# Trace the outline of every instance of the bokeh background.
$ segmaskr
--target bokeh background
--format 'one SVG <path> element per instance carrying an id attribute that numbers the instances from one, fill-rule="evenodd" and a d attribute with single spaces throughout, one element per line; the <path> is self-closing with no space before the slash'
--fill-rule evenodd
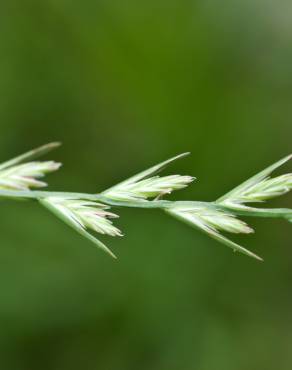
<path id="1" fill-rule="evenodd" d="M 291 152 L 292 78 L 292 1 L 254 0 L 215 0 L 81 1 L 54 0 L 34 1 L 12 0 L 1 3 L 0 22 L 0 157 L 4 160 L 36 146 L 54 140 L 61 140 L 65 145 L 47 158 L 61 160 L 65 165 L 59 173 L 49 176 L 50 189 L 93 192 L 99 191 L 155 163 L 181 152 L 191 150 L 192 156 L 174 164 L 168 173 L 192 174 L 199 180 L 188 189 L 175 195 L 177 199 L 214 200 L 253 174 Z M 7 370 L 235 370 L 287 370 L 292 368 L 292 278 L 291 225 L 280 220 L 249 219 L 258 232 L 254 235 L 235 239 L 265 258 L 264 264 L 238 254 L 160 212 L 149 210 L 120 210 L 119 226 L 127 236 L 121 239 L 107 238 L 106 242 L 120 258 L 114 262 L 35 203 L 1 201 L 0 296 L 0 369 Z M 287 196 L 272 204 L 292 207 L 292 196 Z"/>

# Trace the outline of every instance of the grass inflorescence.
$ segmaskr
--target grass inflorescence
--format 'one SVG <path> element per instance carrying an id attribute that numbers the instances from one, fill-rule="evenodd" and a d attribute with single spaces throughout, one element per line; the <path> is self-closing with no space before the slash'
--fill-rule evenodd
<path id="1" fill-rule="evenodd" d="M 44 191 L 35 189 L 44 187 L 48 184 L 41 180 L 46 174 L 58 170 L 62 164 L 52 161 L 34 161 L 40 156 L 45 154 L 58 147 L 60 143 L 50 143 L 19 156 L 0 165 L 0 198 L 9 198 L 13 199 L 22 198 L 36 200 L 79 233 L 112 256 L 116 256 L 95 235 L 100 234 L 111 236 L 123 236 L 121 231 L 114 225 L 113 220 L 119 216 L 110 209 L 116 207 L 149 208 L 162 209 L 168 214 L 202 231 L 213 238 L 237 251 L 260 260 L 263 260 L 252 252 L 232 241 L 221 233 L 246 234 L 254 232 L 252 228 L 240 219 L 239 216 L 267 217 L 281 217 L 292 223 L 292 209 L 254 207 L 255 205 L 287 193 L 292 189 L 292 173 L 275 177 L 271 177 L 272 172 L 292 158 L 291 154 L 259 173 L 214 202 L 184 201 L 172 201 L 161 199 L 174 191 L 184 189 L 196 179 L 190 176 L 175 175 L 161 176 L 157 174 L 175 160 L 185 157 L 188 153 L 181 154 L 156 165 L 98 194 L 59 192 Z"/>

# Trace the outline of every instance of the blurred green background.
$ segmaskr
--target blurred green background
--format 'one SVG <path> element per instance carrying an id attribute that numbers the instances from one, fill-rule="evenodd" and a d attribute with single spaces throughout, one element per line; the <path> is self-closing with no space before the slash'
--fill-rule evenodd
<path id="1" fill-rule="evenodd" d="M 176 199 L 214 200 L 253 174 L 291 152 L 292 76 L 292 1 L 253 0 L 217 1 L 204 0 L 92 1 L 45 0 L 37 1 L 12 0 L 1 3 L 0 28 L 0 125 L 0 158 L 5 160 L 41 144 L 60 139 L 65 146 L 48 156 L 65 164 L 60 172 L 49 177 L 50 189 L 91 192 L 99 191 L 153 164 L 183 151 L 192 151 L 192 156 L 173 165 L 169 173 L 192 174 L 199 180 L 185 191 L 176 193 Z M 292 279 L 291 224 L 276 220 L 249 220 L 258 232 L 254 235 L 236 239 L 266 259 L 262 264 L 230 250 L 196 231 L 159 212 L 150 210 L 119 210 L 120 218 L 117 224 L 127 235 L 121 239 L 107 238 L 106 242 L 119 257 L 118 261 L 113 261 L 33 202 L 1 202 L 0 295 L 0 369 L 7 370 L 150 370 L 287 370 L 292 368 Z M 272 204 L 292 206 L 292 196 L 287 196 Z"/>

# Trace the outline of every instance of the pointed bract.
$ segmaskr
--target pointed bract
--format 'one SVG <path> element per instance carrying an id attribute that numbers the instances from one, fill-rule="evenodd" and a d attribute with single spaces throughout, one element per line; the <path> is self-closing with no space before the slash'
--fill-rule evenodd
<path id="1" fill-rule="evenodd" d="M 265 201 L 285 194 L 292 189 L 292 175 L 291 173 L 271 178 L 270 175 L 274 170 L 285 163 L 292 158 L 292 154 L 284 158 L 253 177 L 231 191 L 216 201 L 217 204 L 233 210 L 244 211 L 257 212 L 265 214 L 265 210 L 263 209 L 251 207 L 246 205 L 248 203 L 260 203 Z M 275 210 L 276 215 L 284 214 L 281 217 L 287 218 L 287 210 L 289 213 L 289 209 L 282 212 Z M 273 210 L 266 210 L 267 216 L 272 213 Z"/>
<path id="2" fill-rule="evenodd" d="M 203 205 L 196 205 L 192 206 L 190 201 L 185 205 L 175 205 L 166 209 L 166 212 L 178 219 L 190 225 L 199 229 L 211 237 L 230 247 L 234 250 L 262 261 L 262 259 L 250 251 L 235 243 L 219 233 L 219 231 L 223 231 L 231 233 L 251 233 L 254 231 L 247 224 L 242 221 L 237 219 L 232 213 L 226 213 L 221 210 L 219 210 L 207 203 Z"/>
<path id="3" fill-rule="evenodd" d="M 188 186 L 195 179 L 190 176 L 173 175 L 167 176 L 152 176 L 160 171 L 173 161 L 189 154 L 190 153 L 184 153 L 172 158 L 134 176 L 108 189 L 101 194 L 111 199 L 124 201 L 143 200 L 150 198 L 160 197 L 164 195 L 169 194 L 173 191 L 182 189 Z"/>
<path id="4" fill-rule="evenodd" d="M 111 251 L 100 241 L 86 230 L 90 229 L 98 233 L 113 236 L 122 236 L 121 231 L 112 224 L 111 218 L 117 218 L 117 215 L 108 211 L 109 207 L 103 204 L 91 201 L 58 197 L 48 197 L 40 200 L 41 203 L 79 233 L 95 243 L 99 247 L 108 253 L 113 257 L 115 257 Z"/>
<path id="5" fill-rule="evenodd" d="M 23 154 L 5 162 L 1 164 L 0 165 L 0 170 L 1 170 L 26 162 L 33 160 L 41 156 L 46 154 L 51 151 L 59 147 L 62 144 L 59 142 L 51 142 L 53 143 L 46 144 L 42 146 L 35 149 L 29 151 Z"/>

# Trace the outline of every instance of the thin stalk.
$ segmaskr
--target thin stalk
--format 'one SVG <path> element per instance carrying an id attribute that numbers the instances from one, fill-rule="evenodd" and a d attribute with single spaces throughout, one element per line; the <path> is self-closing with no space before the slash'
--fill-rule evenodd
<path id="1" fill-rule="evenodd" d="M 39 191 L 27 191 L 23 190 L 19 191 L 13 190 L 0 190 L 0 198 L 19 199 L 32 199 L 39 200 L 44 199 L 50 197 L 57 197 L 71 199 L 79 199 L 95 201 L 99 201 L 107 204 L 113 206 L 120 207 L 143 208 L 164 208 L 169 207 L 175 202 L 163 200 L 151 201 L 138 200 L 136 201 L 121 201 L 113 200 L 101 194 L 94 194 L 71 192 L 61 192 Z"/>
<path id="2" fill-rule="evenodd" d="M 219 205 L 215 202 L 185 201 L 152 200 L 152 201 L 143 200 L 131 201 L 120 201 L 111 199 L 102 194 L 93 194 L 73 192 L 62 192 L 40 191 L 30 191 L 0 190 L 0 198 L 19 199 L 30 199 L 41 200 L 50 197 L 56 197 L 74 199 L 80 199 L 101 202 L 114 207 L 141 208 L 164 209 L 171 208 L 175 206 L 190 206 L 194 207 L 199 206 L 205 206 L 214 209 L 226 211 L 241 216 L 254 217 L 275 218 L 279 217 L 288 218 L 292 218 L 292 210 L 283 208 L 284 209 L 253 208 L 251 207 L 246 209 L 231 208 Z"/>
<path id="3" fill-rule="evenodd" d="M 231 208 L 222 206 L 218 207 L 223 210 L 228 211 L 228 210 L 239 216 L 257 217 L 270 218 L 282 218 L 291 219 L 292 217 L 292 209 L 282 208 L 271 208 L 273 209 L 265 208 L 258 208 L 248 207 L 247 209 Z"/>

